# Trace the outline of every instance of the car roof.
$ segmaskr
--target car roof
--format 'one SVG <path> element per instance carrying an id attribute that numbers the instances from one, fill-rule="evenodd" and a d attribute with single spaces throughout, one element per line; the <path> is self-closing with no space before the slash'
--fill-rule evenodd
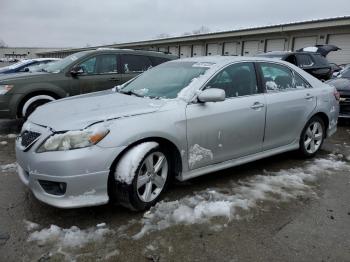
<path id="1" fill-rule="evenodd" d="M 201 57 L 196 57 L 180 59 L 175 61 L 182 61 L 186 62 L 186 61 L 190 62 L 207 63 L 214 63 L 218 65 L 222 64 L 223 65 L 230 63 L 237 62 L 242 62 L 246 61 L 255 62 L 264 62 L 264 61 L 268 62 L 272 62 L 276 63 L 277 62 L 283 64 L 289 65 L 289 63 L 279 60 L 273 59 L 275 58 L 260 57 L 234 56 L 205 56 Z"/>
<path id="2" fill-rule="evenodd" d="M 127 49 L 107 48 L 99 48 L 93 50 L 83 51 L 81 52 L 91 53 L 89 54 L 96 53 L 115 53 L 122 54 L 120 53 L 127 54 L 135 54 L 151 56 L 160 57 L 171 58 L 175 59 L 179 57 L 173 55 L 155 51 L 139 50 Z"/>

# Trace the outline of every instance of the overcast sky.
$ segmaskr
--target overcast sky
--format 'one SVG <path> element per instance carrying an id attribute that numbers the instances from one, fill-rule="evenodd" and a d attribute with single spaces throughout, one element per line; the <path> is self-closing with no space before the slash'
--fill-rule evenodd
<path id="1" fill-rule="evenodd" d="M 205 26 L 212 31 L 219 31 L 254 26 L 260 26 L 280 23 L 339 16 L 350 15 L 350 9 L 349 0 L 251 0 L 135 0 L 101 0 L 97 1 L 83 0 L 0 0 L 0 37 L 8 46 L 73 47 L 82 47 L 88 45 L 99 45 L 151 39 L 160 34 L 165 33 L 175 36 Z"/>

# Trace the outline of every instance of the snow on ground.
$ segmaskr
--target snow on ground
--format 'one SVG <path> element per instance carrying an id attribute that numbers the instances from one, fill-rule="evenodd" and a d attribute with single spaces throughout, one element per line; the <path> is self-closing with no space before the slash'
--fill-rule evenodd
<path id="1" fill-rule="evenodd" d="M 12 163 L 10 164 L 0 165 L 0 171 L 3 172 L 16 172 L 17 168 L 17 163 Z"/>
<path id="2" fill-rule="evenodd" d="M 26 227 L 27 231 L 30 231 L 35 230 L 39 228 L 39 224 L 26 220 L 23 221 Z"/>
<path id="3" fill-rule="evenodd" d="M 248 211 L 257 206 L 259 201 L 286 201 L 297 198 L 298 196 L 308 194 L 314 194 L 310 182 L 316 180 L 318 175 L 323 174 L 328 174 L 333 171 L 350 170 L 346 162 L 342 161 L 335 155 L 331 155 L 325 159 L 316 159 L 309 163 L 303 168 L 292 168 L 275 172 L 264 171 L 264 174 L 253 176 L 232 184 L 229 188 L 224 190 L 218 189 L 209 189 L 199 192 L 192 196 L 188 196 L 174 201 L 162 201 L 145 213 L 141 222 L 142 228 L 140 232 L 132 237 L 136 239 L 142 238 L 146 234 L 153 231 L 162 230 L 175 225 L 182 224 L 188 225 L 198 223 L 203 223 L 207 222 L 214 217 L 223 217 L 229 220 L 240 218 L 239 211 Z"/>
<path id="4" fill-rule="evenodd" d="M 55 225 L 51 225 L 49 228 L 45 228 L 41 230 L 33 232 L 29 235 L 28 242 L 36 241 L 40 245 L 44 245 L 50 243 L 59 248 L 66 247 L 74 248 L 75 247 L 82 247 L 89 243 L 103 241 L 107 235 L 112 234 L 113 231 L 105 227 L 94 227 L 82 230 L 75 226 L 70 227 L 72 228 L 65 229 Z"/>

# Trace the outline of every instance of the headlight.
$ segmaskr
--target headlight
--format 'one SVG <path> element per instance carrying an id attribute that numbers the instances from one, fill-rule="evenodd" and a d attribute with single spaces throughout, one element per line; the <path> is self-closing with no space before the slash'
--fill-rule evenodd
<path id="1" fill-rule="evenodd" d="M 6 94 L 7 92 L 11 90 L 14 86 L 12 85 L 0 85 L 0 95 Z"/>
<path id="2" fill-rule="evenodd" d="M 70 131 L 63 133 L 57 133 L 50 136 L 39 148 L 37 152 L 58 151 L 62 151 L 75 149 L 87 147 L 94 145 L 101 141 L 109 132 L 107 128 L 99 126 L 97 127 L 91 127 L 83 130 L 75 131 Z"/>

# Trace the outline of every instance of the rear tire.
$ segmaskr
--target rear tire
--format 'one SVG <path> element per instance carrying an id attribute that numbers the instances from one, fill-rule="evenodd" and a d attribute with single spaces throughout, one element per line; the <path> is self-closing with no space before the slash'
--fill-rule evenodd
<path id="1" fill-rule="evenodd" d="M 313 116 L 308 122 L 305 126 L 300 137 L 299 146 L 299 151 L 300 155 L 307 158 L 314 157 L 322 146 L 324 141 L 325 135 L 326 134 L 325 127 L 323 120 L 319 117 L 317 116 Z"/>
<path id="2" fill-rule="evenodd" d="M 172 168 L 172 164 L 169 158 L 169 154 L 155 142 L 146 142 L 135 146 L 125 153 L 118 163 L 114 172 L 115 188 L 116 199 L 118 203 L 127 208 L 136 211 L 140 211 L 148 209 L 156 203 L 160 199 L 161 195 L 165 190 L 170 180 L 170 176 Z M 132 182 L 130 177 L 125 179 L 125 174 L 132 177 Z M 120 175 L 122 171 L 124 174 Z"/>

